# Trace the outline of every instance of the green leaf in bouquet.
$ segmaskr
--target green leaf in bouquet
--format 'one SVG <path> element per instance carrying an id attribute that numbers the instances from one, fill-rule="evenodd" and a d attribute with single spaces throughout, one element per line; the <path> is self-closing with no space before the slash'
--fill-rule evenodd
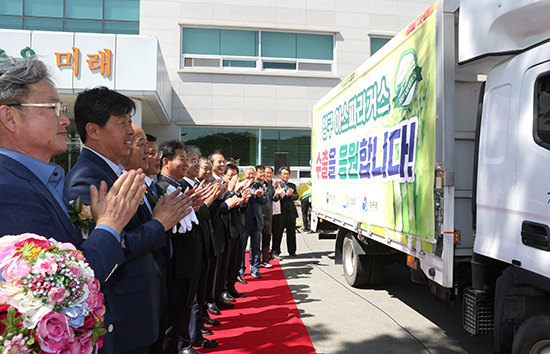
<path id="1" fill-rule="evenodd" d="M 79 196 L 76 200 L 76 202 L 74 208 L 75 210 L 78 214 L 81 213 L 82 209 L 82 205 L 83 205 L 81 197 Z"/>
<path id="2" fill-rule="evenodd" d="M 31 252 L 34 248 L 34 242 L 31 241 L 31 242 L 26 241 L 25 244 L 21 250 L 23 257 L 27 259 L 31 256 Z"/>

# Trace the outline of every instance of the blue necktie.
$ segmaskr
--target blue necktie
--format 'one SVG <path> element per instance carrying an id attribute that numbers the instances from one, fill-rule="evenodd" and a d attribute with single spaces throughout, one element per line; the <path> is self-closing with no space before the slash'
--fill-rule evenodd
<path id="1" fill-rule="evenodd" d="M 150 189 L 155 198 L 158 198 L 158 194 L 154 182 L 151 182 L 151 184 L 149 186 Z"/>

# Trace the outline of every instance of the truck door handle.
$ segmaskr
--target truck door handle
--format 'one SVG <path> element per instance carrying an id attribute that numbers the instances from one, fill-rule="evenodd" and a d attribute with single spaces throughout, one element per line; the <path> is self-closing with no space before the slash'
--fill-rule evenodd
<path id="1" fill-rule="evenodd" d="M 522 243 L 527 246 L 546 251 L 550 251 L 550 229 L 548 225 L 538 223 L 530 221 L 523 221 L 521 231 Z"/>

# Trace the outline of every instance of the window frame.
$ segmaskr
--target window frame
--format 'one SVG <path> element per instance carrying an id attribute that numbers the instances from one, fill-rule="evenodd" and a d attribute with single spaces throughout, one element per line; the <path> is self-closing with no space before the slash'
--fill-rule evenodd
<path id="1" fill-rule="evenodd" d="M 533 107 L 533 138 L 536 144 L 550 151 L 550 130 L 547 134 L 549 135 L 548 140 L 541 138 L 539 134 L 539 121 L 544 114 L 541 115 L 540 111 L 541 95 L 542 92 L 548 92 L 550 103 L 550 72 L 544 72 L 539 75 L 535 81 L 534 89 L 534 93 L 535 103 Z M 549 90 L 541 90 L 542 80 L 547 80 Z M 548 112 L 550 116 L 550 109 L 546 112 Z M 550 117 L 548 118 L 550 121 Z"/>
<path id="2" fill-rule="evenodd" d="M 12 19 L 21 19 L 21 28 L 5 27 L 0 27 L 1 28 L 16 29 L 27 30 L 27 20 L 57 20 L 61 21 L 61 30 L 45 29 L 37 29 L 40 30 L 44 30 L 60 32 L 66 32 L 66 20 L 73 21 L 96 21 L 101 22 L 101 32 L 91 32 L 94 33 L 105 33 L 128 34 L 139 34 L 139 26 L 140 20 L 135 21 L 127 20 L 120 20 L 106 19 L 105 14 L 106 0 L 102 0 L 102 18 L 100 19 L 68 17 L 66 14 L 66 2 L 63 0 L 62 17 L 26 15 L 25 4 L 25 0 L 21 0 L 22 7 L 21 11 L 21 15 L 3 14 L 0 15 L 1 18 Z M 128 24 L 132 26 L 128 27 L 125 27 L 123 32 L 118 30 L 106 32 L 106 27 L 108 28 L 110 24 L 116 25 L 119 24 Z M 80 31 L 77 33 L 87 33 L 89 32 Z M 137 24 L 137 31 L 134 30 Z M 138 12 L 140 10 L 138 5 Z"/>
<path id="3" fill-rule="evenodd" d="M 233 30 L 233 28 L 217 27 L 204 27 L 180 24 L 180 70 L 206 70 L 211 69 L 223 71 L 240 72 L 244 73 L 255 71 L 253 72 L 293 73 L 335 74 L 335 59 L 336 55 L 335 38 L 335 33 L 299 32 L 278 30 L 258 29 L 245 29 L 245 31 L 258 32 L 258 41 L 257 56 L 227 55 L 213 55 L 184 53 L 183 42 L 183 33 L 185 28 L 196 28 L 226 30 Z M 296 34 L 316 34 L 332 36 L 332 60 L 296 58 L 287 58 L 262 56 L 262 32 L 278 32 Z M 254 67 L 224 66 L 224 61 L 244 61 L 257 63 Z M 295 69 L 275 68 L 266 68 L 264 63 L 284 63 L 295 64 Z M 213 64 L 217 60 L 219 65 L 206 66 L 194 65 L 194 59 L 204 59 L 211 60 Z M 312 64 L 326 66 L 328 70 L 315 70 L 303 68 L 305 64 Z"/>

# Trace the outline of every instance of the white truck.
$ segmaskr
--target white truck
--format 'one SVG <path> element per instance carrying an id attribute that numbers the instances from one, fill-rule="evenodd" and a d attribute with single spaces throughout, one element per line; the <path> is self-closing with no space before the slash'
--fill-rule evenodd
<path id="1" fill-rule="evenodd" d="M 550 0 L 447 0 L 437 2 L 314 105 L 312 124 L 312 229 L 320 219 L 339 225 L 336 243 L 336 260 L 342 262 L 346 279 L 351 286 L 366 286 L 382 283 L 388 262 L 401 262 L 410 266 L 413 281 L 427 281 L 433 293 L 444 299 L 458 298 L 463 300 L 463 326 L 472 335 L 494 332 L 494 351 L 498 353 L 550 353 Z"/>

